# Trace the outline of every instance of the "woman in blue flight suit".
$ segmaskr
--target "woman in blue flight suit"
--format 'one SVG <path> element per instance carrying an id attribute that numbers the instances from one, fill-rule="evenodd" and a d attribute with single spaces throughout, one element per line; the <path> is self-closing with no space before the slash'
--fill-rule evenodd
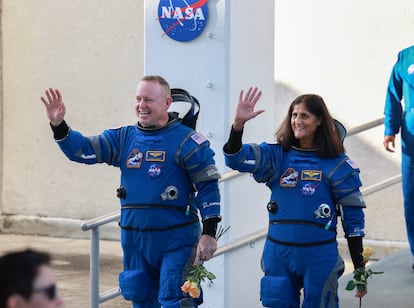
<path id="1" fill-rule="evenodd" d="M 266 307 L 300 307 L 300 290 L 304 288 L 304 297 L 302 307 L 338 307 L 338 298 L 337 294 L 338 280 L 344 269 L 344 263 L 338 252 L 336 237 L 337 216 L 341 217 L 355 270 L 364 266 L 362 254 L 363 248 L 362 239 L 364 235 L 364 201 L 359 189 L 361 185 L 358 166 L 344 154 L 344 149 L 338 127 L 330 115 L 322 98 L 318 95 L 310 94 L 300 96 L 292 102 L 287 115 L 276 134 L 277 144 L 242 144 L 242 134 L 245 123 L 265 110 L 255 110 L 255 106 L 261 95 L 259 89 L 250 87 L 245 96 L 241 91 L 234 121 L 229 139 L 223 148 L 227 166 L 240 171 L 251 173 L 257 182 L 265 183 L 271 191 L 270 200 L 268 204 L 269 218 L 269 228 L 262 258 L 262 265 L 265 276 L 261 279 L 261 302 Z M 365 295 L 366 291 L 357 291 L 356 296 L 361 297 Z"/>

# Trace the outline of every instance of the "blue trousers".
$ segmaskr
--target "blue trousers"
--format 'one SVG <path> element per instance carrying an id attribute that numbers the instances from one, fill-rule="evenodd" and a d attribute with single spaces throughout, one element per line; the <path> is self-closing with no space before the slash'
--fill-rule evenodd
<path id="1" fill-rule="evenodd" d="M 121 239 L 124 255 L 124 271 L 119 274 L 119 282 L 122 294 L 125 299 L 132 301 L 134 308 L 158 308 L 162 306 L 164 308 L 192 308 L 197 307 L 197 302 L 187 294 L 181 291 L 181 286 L 186 279 L 191 268 L 195 255 L 197 242 L 199 234 L 199 224 L 194 224 L 189 226 L 163 231 L 152 231 L 140 232 L 125 230 L 121 230 Z"/>
<path id="2" fill-rule="evenodd" d="M 408 242 L 410 247 L 411 253 L 414 257 L 414 166 L 408 165 L 403 162 L 402 167 L 402 186 L 404 202 L 404 211 Z"/>
<path id="3" fill-rule="evenodd" d="M 401 165 L 402 179 L 402 189 L 404 201 L 404 213 L 406 225 L 407 236 L 412 255 L 414 256 L 414 133 L 411 133 L 407 123 L 404 122 L 401 132 L 402 161 Z M 411 117 L 405 121 L 414 120 L 414 118 Z"/>
<path id="4" fill-rule="evenodd" d="M 299 247 L 283 246 L 267 240 L 263 251 L 262 264 L 265 275 L 261 281 L 261 300 L 264 307 L 277 308 L 298 308 L 300 305 L 300 293 L 303 287 L 304 292 L 304 296 L 302 304 L 302 308 L 313 308 L 318 307 L 333 308 L 338 307 L 338 298 L 337 293 L 338 283 L 338 279 L 342 274 L 344 270 L 344 263 L 338 252 L 336 242 L 329 244 L 310 247 Z"/>

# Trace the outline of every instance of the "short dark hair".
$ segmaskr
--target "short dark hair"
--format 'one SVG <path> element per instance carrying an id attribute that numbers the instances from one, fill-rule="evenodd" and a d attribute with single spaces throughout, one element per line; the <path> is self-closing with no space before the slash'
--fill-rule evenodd
<path id="1" fill-rule="evenodd" d="M 143 81 L 151 81 L 159 83 L 165 90 L 167 95 L 170 96 L 171 96 L 171 89 L 169 83 L 162 77 L 158 75 L 146 75 L 140 80 Z"/>
<path id="2" fill-rule="evenodd" d="M 346 151 L 344 147 L 334 120 L 329 112 L 327 107 L 322 97 L 315 94 L 304 94 L 296 98 L 291 104 L 285 118 L 276 133 L 276 140 L 281 143 L 285 151 L 289 151 L 292 146 L 299 146 L 298 142 L 294 136 L 290 121 L 292 116 L 293 110 L 296 105 L 303 103 L 307 110 L 321 120 L 321 124 L 315 132 L 314 140 L 315 150 L 320 157 L 331 158 L 335 157 Z"/>
<path id="3" fill-rule="evenodd" d="M 51 258 L 49 254 L 45 252 L 36 251 L 31 249 L 26 249 L 26 250 L 7 253 L 0 258 L 0 308 L 5 308 L 7 299 L 13 294 L 19 294 L 28 300 L 30 298 L 33 290 L 33 283 L 39 272 L 39 268 L 43 265 L 50 265 Z"/>

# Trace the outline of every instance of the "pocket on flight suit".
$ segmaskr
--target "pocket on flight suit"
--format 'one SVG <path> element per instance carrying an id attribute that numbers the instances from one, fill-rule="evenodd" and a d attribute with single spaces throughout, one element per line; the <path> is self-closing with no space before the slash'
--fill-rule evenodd
<path id="1" fill-rule="evenodd" d="M 276 307 L 282 307 L 287 308 L 294 307 L 298 307 L 299 303 L 299 297 L 295 295 L 293 287 L 288 277 L 278 276 L 264 276 L 261 280 L 261 286 L 260 295 L 263 306 L 275 308 Z"/>
<path id="2" fill-rule="evenodd" d="M 153 297 L 155 290 L 151 287 L 153 284 L 149 278 L 143 271 L 139 270 L 128 270 L 120 273 L 119 276 L 119 285 L 121 292 L 122 296 L 127 300 L 132 301 L 144 301 Z"/>

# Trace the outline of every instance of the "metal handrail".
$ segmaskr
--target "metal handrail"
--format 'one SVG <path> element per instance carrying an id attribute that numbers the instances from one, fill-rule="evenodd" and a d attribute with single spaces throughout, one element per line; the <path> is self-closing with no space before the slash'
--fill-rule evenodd
<path id="1" fill-rule="evenodd" d="M 120 220 L 120 211 L 115 211 L 81 223 L 81 230 L 86 231 L 91 230 L 91 245 L 90 268 L 90 290 L 91 288 L 90 300 L 92 308 L 98 308 L 99 304 L 121 295 L 119 287 L 113 288 L 105 291 L 99 294 L 99 227 L 108 223 Z M 240 248 L 246 245 L 253 246 L 255 242 L 264 238 L 268 232 L 266 228 L 247 235 L 240 239 L 235 240 L 228 244 L 222 246 L 218 248 L 213 257 L 217 257 L 226 253 Z M 364 196 L 367 196 L 401 181 L 401 173 L 383 181 L 362 189 L 361 192 Z M 347 136 L 351 136 L 383 124 L 384 117 L 377 119 L 352 128 L 347 131 Z M 225 173 L 221 176 L 220 183 L 241 175 L 243 173 L 233 170 Z"/>
<path id="2" fill-rule="evenodd" d="M 347 131 L 347 136 L 351 136 L 362 132 L 375 127 L 382 125 L 384 122 L 384 117 L 381 117 L 381 118 L 368 122 L 365 123 L 358 126 L 356 126 L 352 128 Z"/>
<path id="3" fill-rule="evenodd" d="M 82 231 L 87 231 L 101 226 L 107 224 L 111 222 L 117 221 L 120 217 L 120 215 L 119 210 L 102 215 L 82 223 L 81 226 Z"/>
<path id="4" fill-rule="evenodd" d="M 402 176 L 403 175 L 399 174 L 395 176 L 394 176 L 382 181 L 367 187 L 363 189 L 361 189 L 361 193 L 365 196 L 371 195 L 372 194 L 378 191 L 400 182 L 401 182 Z"/>

